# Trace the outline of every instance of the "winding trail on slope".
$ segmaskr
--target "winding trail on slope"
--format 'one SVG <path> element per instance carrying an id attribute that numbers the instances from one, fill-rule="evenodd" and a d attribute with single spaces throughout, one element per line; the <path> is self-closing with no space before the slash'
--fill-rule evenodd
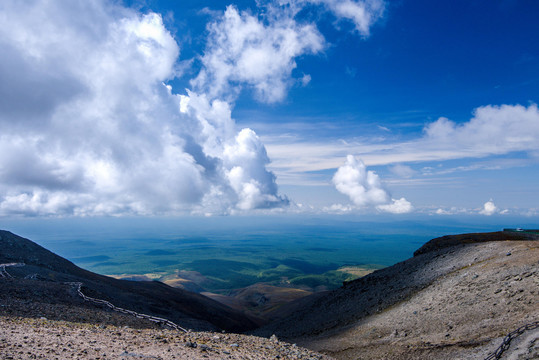
<path id="1" fill-rule="evenodd" d="M 83 300 L 99 305 L 105 305 L 114 311 L 134 316 L 140 319 L 145 319 L 156 323 L 165 325 L 171 328 L 180 331 L 187 332 L 189 331 L 171 321 L 167 319 L 144 314 L 118 307 L 109 302 L 105 300 L 95 298 L 87 296 L 82 291 L 83 282 L 68 282 L 64 284 L 75 286 L 78 294 Z M 0 277 L 14 279 L 11 275 L 7 272 L 6 267 L 21 267 L 26 265 L 23 263 L 5 263 L 0 265 Z"/>
<path id="2" fill-rule="evenodd" d="M 23 263 L 3 263 L 5 264 L 0 264 L 0 277 L 5 278 L 14 278 L 7 272 L 6 267 L 20 267 L 26 265 Z"/>
<path id="3" fill-rule="evenodd" d="M 118 312 L 131 315 L 141 319 L 145 319 L 153 322 L 163 324 L 172 328 L 179 331 L 188 332 L 187 330 L 183 328 L 171 321 L 167 319 L 162 318 L 140 313 L 122 308 L 116 306 L 109 302 L 105 300 L 90 297 L 86 295 L 82 292 L 83 283 L 79 282 L 71 282 L 67 284 L 75 286 L 79 295 L 86 301 L 91 302 L 95 304 L 101 305 L 105 305 L 111 309 Z"/>

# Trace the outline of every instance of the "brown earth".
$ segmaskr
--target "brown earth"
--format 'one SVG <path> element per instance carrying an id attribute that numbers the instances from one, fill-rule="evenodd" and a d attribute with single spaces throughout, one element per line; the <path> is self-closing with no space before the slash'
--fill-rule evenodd
<path id="1" fill-rule="evenodd" d="M 216 328 L 214 324 L 220 321 L 230 321 L 227 327 L 234 327 L 234 321 L 241 319 L 252 326 L 252 320 L 225 306 L 198 294 L 187 294 L 189 308 L 183 307 L 179 310 L 174 304 L 185 302 L 187 292 L 154 282 L 129 282 L 105 277 L 85 271 L 29 241 L 7 232 L 0 232 L 0 337 L 0 359 L 209 359 L 329 359 L 331 358 L 291 344 L 278 341 L 276 337 L 269 339 L 252 336 L 221 332 L 184 332 L 165 328 L 157 323 L 127 314 L 113 311 L 106 306 L 84 301 L 77 291 L 78 287 L 65 281 L 84 281 L 83 292 L 97 299 L 103 297 L 117 306 L 143 313 L 155 314 L 178 321 L 181 326 Z M 187 316 L 186 311 L 194 311 L 195 316 L 207 316 L 206 320 Z M 4 266 L 8 263 L 24 261 L 24 266 Z M 162 313 L 168 301 L 173 305 L 164 316 Z M 153 290 L 153 294 L 141 293 L 140 288 Z M 155 299 L 162 295 L 160 303 Z"/>
<path id="2" fill-rule="evenodd" d="M 346 266 L 338 269 L 336 270 L 347 274 L 348 274 L 352 275 L 357 278 L 365 276 L 375 271 L 375 269 L 362 267 L 358 266 Z"/>
<path id="3" fill-rule="evenodd" d="M 221 332 L 191 332 L 185 333 L 165 328 L 151 321 L 112 311 L 108 308 L 83 301 L 77 294 L 74 287 L 66 284 L 49 281 L 12 278 L 0 278 L 0 359 L 173 359 L 323 359 L 330 360 L 331 358 L 292 344 L 278 341 L 275 337 L 271 339 Z M 13 274 L 13 269 L 8 268 L 9 273 Z"/>

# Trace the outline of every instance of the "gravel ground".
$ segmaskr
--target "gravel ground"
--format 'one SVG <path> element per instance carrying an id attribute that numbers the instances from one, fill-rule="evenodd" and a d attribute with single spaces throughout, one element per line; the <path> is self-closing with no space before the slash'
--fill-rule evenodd
<path id="1" fill-rule="evenodd" d="M 268 338 L 227 333 L 205 332 L 180 332 L 161 328 L 156 324 L 85 302 L 77 294 L 73 287 L 57 282 L 3 277 L 0 283 L 0 359 L 256 359 L 437 359 L 483 359 L 501 344 L 505 335 L 523 325 L 539 321 L 539 241 L 495 241 L 486 243 L 463 245 L 426 253 L 377 272 L 320 297 L 313 297 L 310 302 L 301 302 L 278 321 L 256 332 L 267 337 L 273 334 L 304 347 L 279 341 L 275 336 Z M 516 360 L 539 359 L 539 329 L 535 328 L 524 332 L 512 341 L 502 358 Z"/>
<path id="2" fill-rule="evenodd" d="M 331 359 L 331 357 L 319 354 L 291 344 L 281 342 L 274 338 L 270 339 L 236 334 L 205 332 L 180 333 L 172 330 L 142 329 L 101 325 L 97 325 L 42 319 L 0 316 L 0 358 L 5 360 L 16 359 L 102 359 L 263 359 Z"/>
<path id="3" fill-rule="evenodd" d="M 307 336 L 290 340 L 311 349 L 325 353 L 340 359 L 483 359 L 501 344 L 505 335 L 522 326 L 539 320 L 539 241 L 502 242 L 498 241 L 449 249 L 438 253 L 428 263 L 426 270 L 434 272 L 442 270 L 443 274 L 437 277 L 427 286 L 403 301 L 349 325 L 315 336 Z M 525 332 L 513 341 L 501 359 L 539 359 L 539 331 L 535 329 Z M 408 276 L 422 277 L 426 275 L 425 271 L 415 271 Z"/>

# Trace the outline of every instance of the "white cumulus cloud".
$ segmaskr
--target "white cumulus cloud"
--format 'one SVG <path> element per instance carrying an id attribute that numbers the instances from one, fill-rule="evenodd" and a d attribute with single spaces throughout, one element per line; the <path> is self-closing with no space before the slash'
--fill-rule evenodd
<path id="1" fill-rule="evenodd" d="M 447 159 L 453 158 L 474 157 L 502 154 L 517 151 L 537 151 L 539 147 L 539 111 L 536 104 L 532 104 L 527 107 L 520 105 L 506 105 L 496 106 L 490 105 L 477 108 L 474 112 L 474 117 L 467 122 L 460 124 L 443 117 L 434 122 L 427 125 L 424 130 L 425 136 L 418 143 L 410 142 L 406 147 L 418 145 L 434 152 L 434 158 L 439 157 Z"/>
<path id="2" fill-rule="evenodd" d="M 399 199 L 393 199 L 392 198 L 391 203 L 383 205 L 378 205 L 377 208 L 378 209 L 382 211 L 388 212 L 396 214 L 402 214 L 412 212 L 413 208 L 412 204 L 403 197 Z"/>
<path id="3" fill-rule="evenodd" d="M 345 164 L 339 167 L 332 180 L 337 190 L 342 193 L 348 196 L 355 205 L 360 208 L 364 208 L 375 207 L 381 211 L 393 213 L 409 213 L 413 208 L 410 202 L 403 198 L 397 200 L 391 198 L 390 194 L 383 188 L 380 178 L 375 172 L 368 170 L 363 162 L 352 155 L 348 155 L 346 159 Z"/>
<path id="4" fill-rule="evenodd" d="M 380 0 L 367 0 L 363 1 L 343 0 L 312 0 L 313 3 L 322 3 L 333 12 L 335 16 L 352 21 L 355 26 L 356 31 L 365 36 L 369 35 L 371 26 L 383 15 L 385 8 L 385 2 Z"/>
<path id="5" fill-rule="evenodd" d="M 269 11 L 265 22 L 257 16 L 244 12 L 240 12 L 235 6 L 229 6 L 223 15 L 210 24 L 208 28 L 210 34 L 206 50 L 202 59 L 203 69 L 193 83 L 194 88 L 207 93 L 214 97 L 230 96 L 231 93 L 238 92 L 241 85 L 245 84 L 253 89 L 259 100 L 270 103 L 283 100 L 292 83 L 291 78 L 292 70 L 296 68 L 295 58 L 301 55 L 318 53 L 324 48 L 325 40 L 313 23 L 298 23 L 294 18 L 294 13 L 287 11 Z"/>
<path id="6" fill-rule="evenodd" d="M 0 6 L 0 46 L 3 50 L 0 66 L 0 188 L 0 213 L 4 215 L 81 215 L 166 214 L 196 211 L 224 213 L 283 205 L 288 200 L 278 195 L 274 176 L 264 168 L 269 161 L 263 145 L 251 130 L 236 131 L 229 102 L 192 92 L 179 96 L 162 83 L 176 76 L 176 66 L 180 49 L 157 13 L 142 14 L 105 1 L 52 1 L 32 3 L 6 0 Z"/>
<path id="7" fill-rule="evenodd" d="M 243 210 L 247 210 L 257 208 L 270 208 L 288 201 L 284 198 L 276 196 L 277 190 L 274 174 L 268 171 L 265 166 L 269 161 L 265 148 L 253 130 L 249 129 L 243 129 L 236 137 L 235 142 L 225 147 L 224 152 L 224 162 L 226 170 L 226 175 L 232 187 L 238 196 L 238 207 Z"/>
<path id="8" fill-rule="evenodd" d="M 498 212 L 498 209 L 492 200 L 488 200 L 483 206 L 483 209 L 482 209 L 478 212 L 483 215 L 490 216 Z"/>
<path id="9" fill-rule="evenodd" d="M 180 48 L 158 13 L 142 13 L 122 6 L 120 2 L 104 0 L 41 1 L 35 2 L 5 0 L 0 3 L 0 80 L 0 215 L 100 215 L 201 213 L 212 214 L 281 207 L 290 203 L 285 196 L 279 195 L 274 174 L 266 169 L 269 163 L 265 146 L 251 129 L 237 129 L 232 113 L 234 102 L 242 88 L 250 89 L 258 100 L 269 103 L 283 100 L 292 84 L 309 84 L 310 75 L 292 79 L 298 56 L 321 53 L 327 44 L 314 23 L 295 18 L 301 8 L 314 3 L 344 19 L 353 21 L 358 32 L 364 35 L 383 10 L 379 1 L 346 1 L 342 6 L 332 1 L 273 1 L 256 3 L 264 8 L 258 12 L 243 12 L 231 5 L 223 13 L 207 11 L 212 18 L 207 28 L 208 37 L 204 53 L 199 57 L 200 71 L 191 82 L 192 88 L 179 95 L 167 82 L 181 75 Z"/>
<path id="10" fill-rule="evenodd" d="M 244 85 L 253 90 L 258 100 L 269 103 L 281 101 L 285 98 L 288 90 L 295 82 L 291 79 L 293 70 L 297 67 L 295 58 L 307 54 L 316 54 L 322 52 L 326 46 L 326 41 L 315 24 L 306 20 L 299 21 L 296 16 L 305 7 L 315 5 L 334 14 L 339 19 L 344 19 L 352 22 L 357 32 L 365 37 L 369 35 L 371 26 L 384 15 L 385 2 L 381 0 L 282 0 L 278 1 L 259 1 L 258 5 L 262 7 L 263 11 L 256 13 L 241 11 L 235 6 L 229 5 L 222 16 L 217 16 L 208 26 L 209 37 L 204 54 L 201 58 L 203 68 L 197 77 L 191 81 L 196 92 L 204 92 L 213 97 L 225 97 L 233 99 Z M 305 75 L 295 81 L 305 86 L 311 81 L 310 75 Z"/>

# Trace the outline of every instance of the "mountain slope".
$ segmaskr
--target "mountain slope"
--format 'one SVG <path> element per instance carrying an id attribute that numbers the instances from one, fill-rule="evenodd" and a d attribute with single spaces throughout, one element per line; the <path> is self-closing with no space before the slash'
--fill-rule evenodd
<path id="1" fill-rule="evenodd" d="M 500 234 L 470 234 L 434 240 L 412 258 L 349 283 L 341 288 L 321 296 L 301 299 L 297 304 L 291 304 L 281 319 L 254 332 L 264 336 L 274 335 L 340 359 L 426 359 L 483 358 L 500 344 L 503 336 L 524 324 L 539 320 L 539 243 L 531 236 L 522 238 L 507 234 L 507 238 L 514 241 L 484 241 L 490 239 L 500 240 Z"/>
<path id="2" fill-rule="evenodd" d="M 223 330 L 239 332 L 255 328 L 257 324 L 242 313 L 201 295 L 174 288 L 158 282 L 139 282 L 116 279 L 96 274 L 82 269 L 65 259 L 28 240 L 6 231 L 0 230 L 0 263 L 25 263 L 23 267 L 9 268 L 9 273 L 16 277 L 11 282 L 1 282 L 2 291 L 0 297 L 15 297 L 20 300 L 17 304 L 22 304 L 26 301 L 38 303 L 58 304 L 64 306 L 67 312 L 71 306 L 81 306 L 82 299 L 78 297 L 72 285 L 64 284 L 68 282 L 83 282 L 83 293 L 89 296 L 109 301 L 116 306 L 143 313 L 166 318 L 186 328 L 197 330 Z M 33 277 L 41 280 L 29 280 L 24 277 Z"/>
<path id="3" fill-rule="evenodd" d="M 202 293 L 202 294 L 233 308 L 240 310 L 255 317 L 262 319 L 261 325 L 267 322 L 264 316 L 268 313 L 274 313 L 282 306 L 292 301 L 312 294 L 311 292 L 300 289 L 284 287 L 278 287 L 263 283 L 256 283 L 247 287 L 233 290 L 229 292 L 226 296 L 218 294 L 207 292 Z"/>

